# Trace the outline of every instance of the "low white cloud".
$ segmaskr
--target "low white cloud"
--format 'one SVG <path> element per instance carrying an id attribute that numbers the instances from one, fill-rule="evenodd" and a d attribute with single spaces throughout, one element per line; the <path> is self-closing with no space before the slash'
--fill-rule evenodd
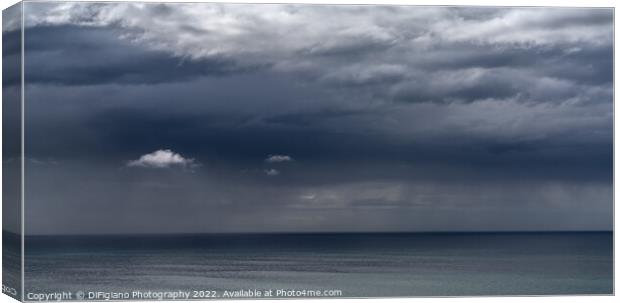
<path id="1" fill-rule="evenodd" d="M 136 160 L 132 160 L 127 163 L 127 166 L 134 167 L 166 168 L 173 167 L 195 167 L 196 163 L 194 159 L 188 158 L 183 157 L 183 156 L 168 149 L 163 150 L 159 150 L 140 156 L 140 158 Z"/>
<path id="2" fill-rule="evenodd" d="M 317 197 L 316 196 L 315 194 L 309 194 L 305 195 L 302 195 L 299 197 L 303 200 L 313 200 Z"/>
<path id="3" fill-rule="evenodd" d="M 272 163 L 286 162 L 293 161 L 293 160 L 290 156 L 286 155 L 269 155 L 265 160 L 265 162 Z"/>
<path id="4" fill-rule="evenodd" d="M 265 170 L 265 173 L 269 176 L 276 176 L 280 174 L 281 173 L 277 170 L 272 168 L 273 169 L 269 169 Z"/>

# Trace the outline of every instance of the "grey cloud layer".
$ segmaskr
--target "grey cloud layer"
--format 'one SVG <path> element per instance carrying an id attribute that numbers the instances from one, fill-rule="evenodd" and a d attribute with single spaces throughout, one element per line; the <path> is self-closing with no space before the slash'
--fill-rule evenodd
<path id="1" fill-rule="evenodd" d="M 89 39 L 72 46 L 77 52 L 82 47 L 107 46 L 106 52 L 119 47 L 112 38 L 119 38 L 128 44 L 121 54 L 110 53 L 105 56 L 114 59 L 119 57 L 131 72 L 132 63 L 148 67 L 154 65 L 170 71 L 178 71 L 165 61 L 183 63 L 191 71 L 185 75 L 203 76 L 205 71 L 222 72 L 218 64 L 202 66 L 201 62 L 231 62 L 248 68 L 262 66 L 335 85 L 371 86 L 389 99 L 398 98 L 413 102 L 518 98 L 539 102 L 555 99 L 567 99 L 565 95 L 543 94 L 535 87 L 528 89 L 540 79 L 556 86 L 574 86 L 584 89 L 611 88 L 612 11 L 603 9 L 477 8 L 473 9 L 405 7 L 246 5 L 78 4 L 40 5 L 45 13 L 37 14 L 37 8 L 27 15 L 26 24 L 33 26 L 80 25 L 86 29 L 119 28 L 122 32 L 107 34 L 88 32 Z M 164 52 L 174 57 L 160 58 L 163 62 L 135 60 L 135 47 L 130 44 L 137 44 L 151 50 L 154 55 Z M 576 94 L 568 92 L 569 96 L 588 101 L 593 93 Z M 81 34 L 73 30 L 51 41 L 65 42 L 63 38 Z M 156 71 L 146 71 L 142 76 L 147 78 L 159 75 Z M 179 74 L 168 74 L 169 79 L 178 80 Z M 434 96 L 438 90 L 445 90 L 445 96 Z M 488 94 L 482 93 L 485 88 L 494 88 Z M 411 97 L 411 90 L 423 91 Z M 36 40 L 37 31 L 30 31 Z"/>
<path id="2" fill-rule="evenodd" d="M 242 214 L 245 208 L 278 215 L 264 230 L 311 230 L 319 228 L 338 230 L 370 230 L 494 229 L 604 229 L 611 226 L 613 55 L 613 11 L 606 9 L 540 8 L 480 8 L 278 5 L 28 3 L 26 9 L 26 72 L 27 153 L 30 158 L 55 159 L 56 165 L 28 164 L 29 174 L 41 193 L 30 193 L 34 206 L 47 211 L 45 197 L 73 205 L 94 195 L 108 199 L 94 199 L 91 208 L 126 209 L 128 218 L 142 208 L 145 220 L 127 223 L 119 231 L 144 229 L 168 214 L 169 203 L 194 213 L 214 213 L 217 220 L 231 219 L 221 230 L 256 230 L 265 223 Z M 125 164 L 165 148 L 202 164 L 193 170 L 136 169 Z M 195 218 L 171 225 L 175 231 L 209 231 L 218 229 Z M 72 188 L 69 183 L 80 183 L 84 192 L 74 196 L 57 188 Z M 57 230 L 66 232 L 78 223 L 66 218 L 67 225 Z M 44 185 L 48 176 L 56 176 L 57 186 Z M 462 212 L 478 219 L 458 218 Z M 43 224 L 33 231 L 51 230 Z M 94 232 L 103 225 L 92 224 Z"/>

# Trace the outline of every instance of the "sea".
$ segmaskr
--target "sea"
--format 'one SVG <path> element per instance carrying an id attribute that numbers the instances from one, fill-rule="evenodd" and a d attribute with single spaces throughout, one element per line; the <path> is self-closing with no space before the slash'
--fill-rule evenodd
<path id="1" fill-rule="evenodd" d="M 106 300 L 123 299 L 150 299 L 154 296 L 171 299 L 173 294 L 192 293 L 189 299 L 351 297 L 473 296 L 544 295 L 613 295 L 613 232 L 503 232 L 499 233 L 344 233 L 134 235 L 52 236 L 27 236 L 25 242 L 25 296 L 46 301 L 45 294 L 70 293 L 76 299 Z M 188 299 L 180 296 L 175 299 Z"/>

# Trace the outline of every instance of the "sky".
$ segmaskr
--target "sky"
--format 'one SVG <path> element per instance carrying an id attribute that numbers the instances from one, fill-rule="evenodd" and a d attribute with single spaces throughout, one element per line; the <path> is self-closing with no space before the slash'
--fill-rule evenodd
<path id="1" fill-rule="evenodd" d="M 285 232 L 477 231 L 612 230 L 613 197 L 613 13 L 612 9 L 297 5 L 109 3 L 33 3 L 25 3 L 25 216 L 26 234 Z M 17 35 L 19 23 L 5 26 L 3 36 Z M 4 85 L 19 85 L 19 78 L 8 79 Z"/>

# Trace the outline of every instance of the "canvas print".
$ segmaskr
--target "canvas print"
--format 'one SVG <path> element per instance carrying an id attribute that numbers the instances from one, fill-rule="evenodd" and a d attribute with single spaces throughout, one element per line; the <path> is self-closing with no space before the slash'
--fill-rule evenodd
<path id="1" fill-rule="evenodd" d="M 613 8 L 349 5 L 24 1 L 3 11 L 3 175 L 3 293 L 24 301 L 286 298 L 412 297 L 421 296 L 613 295 Z"/>

